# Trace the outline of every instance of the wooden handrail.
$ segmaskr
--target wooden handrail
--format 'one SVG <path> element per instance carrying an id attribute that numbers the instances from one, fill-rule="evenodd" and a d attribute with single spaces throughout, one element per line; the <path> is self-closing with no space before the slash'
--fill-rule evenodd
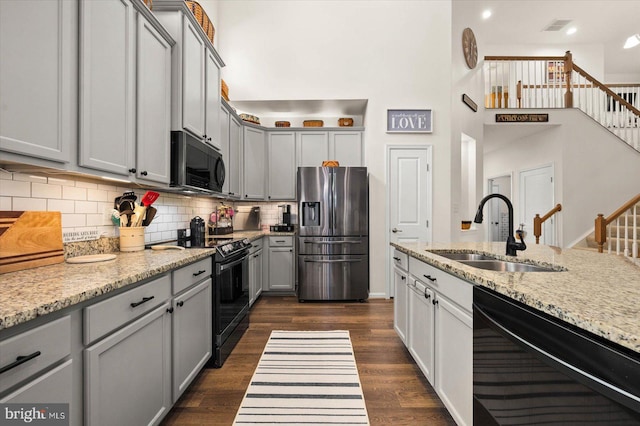
<path id="1" fill-rule="evenodd" d="M 558 204 L 541 218 L 539 214 L 535 214 L 534 221 L 534 234 L 536 238 L 536 244 L 539 244 L 539 239 L 542 233 L 542 224 L 547 220 L 554 214 L 562 210 L 561 204 Z"/>
<path id="2" fill-rule="evenodd" d="M 613 83 L 611 84 L 604 84 L 608 87 L 640 87 L 640 83 Z"/>
<path id="3" fill-rule="evenodd" d="M 640 110 L 636 109 L 634 106 L 614 92 L 608 87 L 598 81 L 585 71 L 575 64 L 573 64 L 573 69 L 584 77 L 588 80 L 593 84 L 602 90 L 610 96 L 616 101 L 623 105 L 636 115 L 640 117 Z"/>
<path id="4" fill-rule="evenodd" d="M 565 58 L 565 56 L 484 56 L 485 61 L 533 61 L 542 60 L 563 61 Z"/>
<path id="5" fill-rule="evenodd" d="M 606 227 L 632 207 L 640 202 L 640 193 L 620 207 L 607 218 L 605 218 L 603 214 L 598 214 L 595 220 L 595 239 L 598 246 L 598 252 L 603 254 L 603 248 L 606 241 Z"/>

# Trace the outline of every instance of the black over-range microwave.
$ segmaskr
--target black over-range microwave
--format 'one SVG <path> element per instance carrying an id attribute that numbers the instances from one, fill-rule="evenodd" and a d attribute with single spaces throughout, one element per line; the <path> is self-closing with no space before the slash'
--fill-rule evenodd
<path id="1" fill-rule="evenodd" d="M 225 177 L 225 168 L 221 153 L 204 142 L 183 131 L 171 131 L 171 186 L 183 188 L 189 190 L 221 192 Z"/>

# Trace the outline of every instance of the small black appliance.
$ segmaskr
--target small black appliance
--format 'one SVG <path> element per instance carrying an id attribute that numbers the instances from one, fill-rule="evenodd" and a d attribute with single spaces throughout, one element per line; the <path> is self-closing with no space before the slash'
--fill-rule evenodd
<path id="1" fill-rule="evenodd" d="M 205 220 L 197 216 L 192 219 L 190 223 L 191 241 L 191 247 L 205 247 Z"/>

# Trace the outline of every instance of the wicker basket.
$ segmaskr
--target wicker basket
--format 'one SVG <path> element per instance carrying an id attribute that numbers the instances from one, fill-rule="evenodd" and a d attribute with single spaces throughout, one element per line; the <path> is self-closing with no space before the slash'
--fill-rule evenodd
<path id="1" fill-rule="evenodd" d="M 260 124 L 260 120 L 259 117 L 248 114 L 242 113 L 238 116 L 244 121 L 249 122 L 255 124 Z"/>
<path id="2" fill-rule="evenodd" d="M 353 118 L 340 118 L 338 121 L 338 125 L 341 127 L 351 127 L 354 125 L 354 121 Z"/>
<path id="3" fill-rule="evenodd" d="M 200 25 L 213 45 L 214 41 L 215 29 L 207 14 L 206 13 L 198 2 L 186 0 L 185 2 L 188 7 L 191 11 Z"/>
<path id="4" fill-rule="evenodd" d="M 227 101 L 229 101 L 229 89 L 226 83 L 222 78 L 221 81 L 221 96 Z"/>
<path id="5" fill-rule="evenodd" d="M 322 167 L 339 167 L 339 162 L 335 160 L 326 160 L 322 162 Z"/>
<path id="6" fill-rule="evenodd" d="M 288 121 L 276 121 L 275 123 L 275 127 L 290 127 L 291 125 L 292 124 Z"/>
<path id="7" fill-rule="evenodd" d="M 323 123 L 324 124 L 322 120 L 306 120 L 304 121 L 303 122 L 303 127 L 323 127 Z"/>

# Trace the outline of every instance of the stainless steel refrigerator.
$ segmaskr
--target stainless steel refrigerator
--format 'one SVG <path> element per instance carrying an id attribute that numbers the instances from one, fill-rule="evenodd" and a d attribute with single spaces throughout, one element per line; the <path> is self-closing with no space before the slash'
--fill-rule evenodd
<path id="1" fill-rule="evenodd" d="M 368 176 L 366 167 L 299 167 L 297 175 L 299 227 L 297 242 L 298 297 L 300 301 L 311 300 L 366 300 L 369 295 L 369 223 Z"/>

